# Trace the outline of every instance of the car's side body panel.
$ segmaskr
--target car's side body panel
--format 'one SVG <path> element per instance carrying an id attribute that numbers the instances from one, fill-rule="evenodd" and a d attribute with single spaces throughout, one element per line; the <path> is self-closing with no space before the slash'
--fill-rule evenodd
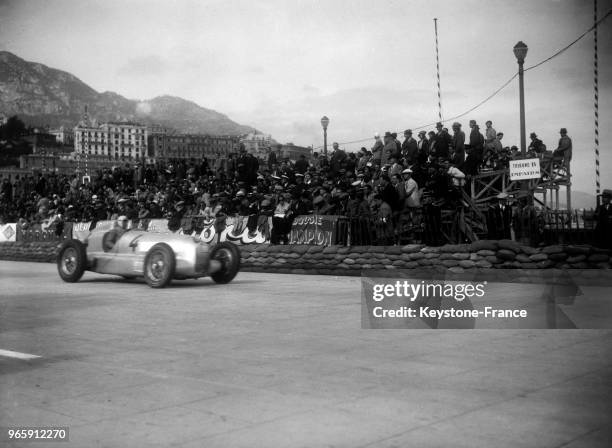
<path id="1" fill-rule="evenodd" d="M 111 250 L 103 251 L 103 239 L 106 231 L 92 231 L 87 239 L 87 250 L 88 270 L 99 273 L 129 276 L 142 276 L 145 258 L 148 252 L 155 244 L 162 243 L 168 244 L 175 254 L 176 260 L 175 278 L 194 278 L 208 275 L 210 270 L 210 249 L 207 244 L 194 241 L 192 237 L 184 235 L 152 233 L 139 230 L 128 230 L 118 239 Z"/>

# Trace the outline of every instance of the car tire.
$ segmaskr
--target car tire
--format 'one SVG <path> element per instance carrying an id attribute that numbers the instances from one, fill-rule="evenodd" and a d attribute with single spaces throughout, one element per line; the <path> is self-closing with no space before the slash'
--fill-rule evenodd
<path id="1" fill-rule="evenodd" d="M 77 282 L 82 276 L 87 266 L 87 261 L 85 245 L 78 240 L 68 240 L 61 245 L 57 258 L 57 265 L 59 276 L 63 281 L 71 283 Z"/>
<path id="2" fill-rule="evenodd" d="M 217 283 L 222 284 L 226 284 L 233 280 L 239 271 L 240 267 L 240 252 L 237 246 L 229 242 L 222 242 L 216 245 L 215 245 L 211 252 L 210 258 L 221 262 L 222 266 L 220 270 L 211 274 L 211 278 Z"/>
<path id="3" fill-rule="evenodd" d="M 176 266 L 176 261 L 174 252 L 169 245 L 162 243 L 158 243 L 150 249 L 145 258 L 143 271 L 145 280 L 148 285 L 153 288 L 162 288 L 168 285 L 171 281 L 174 275 Z"/>

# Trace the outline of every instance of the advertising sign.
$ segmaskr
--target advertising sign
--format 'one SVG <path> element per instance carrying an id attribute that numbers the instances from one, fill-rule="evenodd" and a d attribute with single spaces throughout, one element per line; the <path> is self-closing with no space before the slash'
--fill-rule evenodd
<path id="1" fill-rule="evenodd" d="M 339 216 L 309 215 L 302 215 L 295 218 L 293 223 L 289 237 L 289 244 L 321 245 L 326 246 L 334 244 L 336 237 L 336 229 Z"/>
<path id="2" fill-rule="evenodd" d="M 537 158 L 530 159 L 512 160 L 511 159 L 509 169 L 510 167 L 510 180 L 513 181 L 517 180 L 538 179 L 541 177 L 540 168 L 540 160 Z"/>
<path id="3" fill-rule="evenodd" d="M 16 236 L 17 232 L 16 229 L 17 223 L 10 223 L 8 224 L 0 225 L 0 242 L 12 242 L 16 241 Z"/>

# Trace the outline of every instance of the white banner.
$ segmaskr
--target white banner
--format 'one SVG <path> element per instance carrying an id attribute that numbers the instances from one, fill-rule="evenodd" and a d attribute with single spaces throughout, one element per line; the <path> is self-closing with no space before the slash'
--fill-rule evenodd
<path id="1" fill-rule="evenodd" d="M 13 223 L 8 224 L 0 225 L 0 242 L 12 242 L 16 241 L 16 228 L 17 224 Z"/>
<path id="2" fill-rule="evenodd" d="M 510 160 L 510 181 L 520 180 L 533 179 L 538 179 L 541 177 L 540 168 L 540 160 L 537 158 L 532 158 L 532 159 Z"/>
<path id="3" fill-rule="evenodd" d="M 85 239 L 89 236 L 91 224 L 91 221 L 87 222 L 83 222 L 73 223 L 72 232 L 72 238 L 77 239 L 81 241 L 85 241 Z"/>

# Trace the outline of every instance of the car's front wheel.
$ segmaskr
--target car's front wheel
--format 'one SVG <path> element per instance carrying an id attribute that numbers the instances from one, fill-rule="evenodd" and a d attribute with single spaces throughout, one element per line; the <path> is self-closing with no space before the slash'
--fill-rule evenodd
<path id="1" fill-rule="evenodd" d="M 162 288 L 168 285 L 172 281 L 176 266 L 175 254 L 170 246 L 164 243 L 158 243 L 151 248 L 147 254 L 144 261 L 144 277 L 147 284 L 154 288 Z"/>
<path id="2" fill-rule="evenodd" d="M 60 248 L 57 259 L 57 266 L 59 275 L 64 282 L 77 282 L 82 276 L 86 268 L 87 261 L 85 245 L 81 242 L 77 240 L 68 240 Z"/>
<path id="3" fill-rule="evenodd" d="M 222 242 L 213 247 L 211 254 L 211 259 L 219 261 L 221 264 L 221 269 L 211 274 L 211 278 L 217 283 L 223 284 L 228 283 L 236 276 L 240 268 L 240 252 L 237 246 L 229 242 Z"/>

